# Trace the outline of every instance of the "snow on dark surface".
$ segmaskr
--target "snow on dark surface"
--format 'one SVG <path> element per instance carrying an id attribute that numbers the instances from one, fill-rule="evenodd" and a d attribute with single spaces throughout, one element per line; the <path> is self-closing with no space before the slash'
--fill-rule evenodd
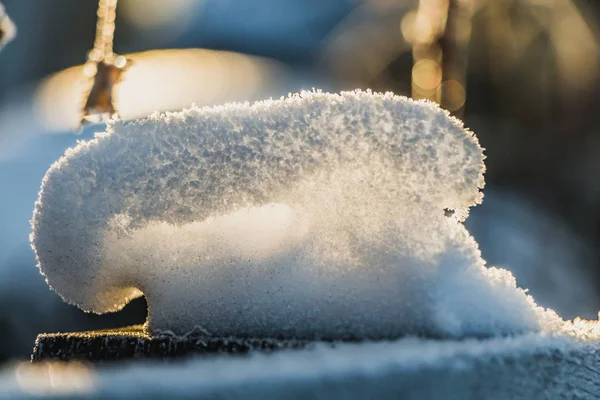
<path id="1" fill-rule="evenodd" d="M 304 338 L 391 338 L 409 334 L 463 337 L 534 331 L 541 329 L 534 306 L 507 271 L 486 267 L 475 242 L 461 223 L 471 206 L 481 201 L 483 181 L 483 152 L 473 134 L 437 106 L 396 96 L 356 91 L 337 95 L 310 91 L 281 100 L 189 110 L 152 116 L 134 123 L 116 123 L 93 140 L 81 143 L 52 166 L 44 179 L 34 215 L 32 241 L 41 269 L 51 286 L 67 301 L 94 312 L 116 311 L 143 293 L 149 304 L 149 329 L 154 332 L 168 330 L 183 334 L 198 325 L 214 335 Z M 453 218 L 444 217 L 444 209 L 456 210 Z"/>
<path id="2" fill-rule="evenodd" d="M 77 363 L 20 364 L 0 376 L 1 394 L 10 398 L 45 396 L 84 398 L 493 398 L 595 398 L 598 392 L 599 321 L 563 320 L 552 310 L 538 307 L 508 271 L 486 266 L 475 241 L 462 225 L 469 208 L 482 200 L 483 153 L 475 137 L 457 120 L 430 103 L 359 91 L 335 95 L 312 92 L 280 100 L 155 115 L 132 124 L 116 122 L 92 141 L 80 143 L 50 168 L 44 180 L 34 215 L 32 240 L 40 266 L 50 285 L 67 301 L 95 312 L 116 311 L 143 292 L 149 302 L 148 334 L 172 331 L 179 335 L 196 328 L 212 337 L 245 336 L 317 339 L 308 349 L 242 357 L 218 356 L 165 365 L 144 363 L 93 367 Z M 389 339 L 418 333 L 447 339 L 406 338 L 375 342 L 322 344 L 318 339 Z M 444 209 L 455 210 L 453 217 L 445 217 Z"/>

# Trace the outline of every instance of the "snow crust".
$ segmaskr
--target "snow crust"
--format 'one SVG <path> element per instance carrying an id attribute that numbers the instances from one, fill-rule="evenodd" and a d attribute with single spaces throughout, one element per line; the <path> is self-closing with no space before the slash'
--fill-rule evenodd
<path id="1" fill-rule="evenodd" d="M 278 100 L 201 109 L 195 107 L 175 113 L 157 114 L 133 123 L 114 122 L 105 132 L 69 151 L 47 171 L 34 212 L 31 240 L 41 270 L 50 286 L 67 301 L 85 310 L 101 313 L 119 310 L 132 299 L 145 294 L 149 305 L 148 330 L 184 333 L 198 325 L 213 335 L 222 335 L 341 339 L 354 337 L 375 339 L 417 334 L 447 337 L 493 336 L 563 327 L 560 317 L 537 308 L 508 271 L 485 266 L 476 243 L 462 224 L 470 207 L 482 201 L 484 155 L 475 136 L 436 105 L 389 94 L 356 91 L 337 94 L 305 92 Z M 445 216 L 444 209 L 455 210 L 452 217 Z"/>

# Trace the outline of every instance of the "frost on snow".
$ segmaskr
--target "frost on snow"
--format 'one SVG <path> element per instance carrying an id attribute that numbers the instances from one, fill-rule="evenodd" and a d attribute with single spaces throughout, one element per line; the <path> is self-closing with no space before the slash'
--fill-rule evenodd
<path id="1" fill-rule="evenodd" d="M 236 104 L 157 115 L 132 123 L 116 122 L 92 141 L 80 143 L 51 167 L 43 181 L 32 224 L 32 244 L 48 284 L 68 302 L 97 313 L 117 311 L 134 298 L 145 294 L 149 305 L 148 329 L 185 333 L 198 325 L 215 335 L 269 336 L 307 338 L 391 338 L 411 333 L 446 337 L 487 336 L 541 330 L 543 324 L 560 319 L 537 308 L 508 271 L 486 267 L 476 243 L 460 222 L 482 198 L 484 156 L 475 136 L 437 106 L 388 94 L 355 91 L 336 94 L 305 92 L 285 99 L 248 104 Z M 454 217 L 446 218 L 444 209 L 454 210 Z"/>

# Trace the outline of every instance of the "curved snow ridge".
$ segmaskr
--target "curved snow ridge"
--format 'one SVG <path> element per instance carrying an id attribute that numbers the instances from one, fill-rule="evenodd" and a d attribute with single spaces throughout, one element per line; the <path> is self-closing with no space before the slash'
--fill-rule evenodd
<path id="1" fill-rule="evenodd" d="M 392 95 L 356 91 L 337 94 L 306 92 L 277 100 L 200 109 L 195 107 L 175 113 L 156 114 L 134 123 L 116 122 L 90 142 L 81 142 L 51 167 L 44 178 L 32 221 L 32 242 L 41 270 L 51 287 L 67 301 L 91 312 L 110 312 L 122 308 L 129 300 L 144 294 L 149 304 L 149 329 L 185 333 L 198 324 L 213 334 L 337 339 L 352 338 L 390 338 L 410 334 L 458 337 L 500 335 L 541 329 L 536 308 L 507 271 L 485 267 L 476 243 L 460 222 L 482 198 L 484 155 L 475 136 L 435 104 Z M 444 209 L 456 210 L 453 218 L 444 217 Z"/>

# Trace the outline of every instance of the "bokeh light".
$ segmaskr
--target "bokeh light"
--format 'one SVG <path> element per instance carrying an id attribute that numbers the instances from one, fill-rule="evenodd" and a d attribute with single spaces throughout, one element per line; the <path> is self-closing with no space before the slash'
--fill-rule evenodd
<path id="1" fill-rule="evenodd" d="M 52 362 L 33 364 L 26 362 L 22 362 L 14 370 L 16 382 L 23 392 L 33 395 L 40 396 L 65 396 L 89 393 L 94 387 L 94 371 L 88 366 L 79 362 Z"/>
<path id="2" fill-rule="evenodd" d="M 234 101 L 243 101 L 255 97 L 258 92 L 266 91 L 278 85 L 286 70 L 275 62 L 259 58 L 234 53 L 196 49 L 186 50 L 158 50 L 133 54 L 124 56 L 132 62 L 123 74 L 122 80 L 115 85 L 114 100 L 121 119 L 132 119 L 146 116 L 156 111 L 169 111 L 188 107 L 193 103 L 199 106 L 211 105 Z M 83 70 L 91 67 L 87 65 L 69 68 L 50 77 L 40 85 L 35 98 L 35 108 L 37 117 L 43 126 L 51 131 L 72 130 L 77 128 L 81 117 L 81 110 L 88 83 L 85 76 L 94 72 Z"/>

